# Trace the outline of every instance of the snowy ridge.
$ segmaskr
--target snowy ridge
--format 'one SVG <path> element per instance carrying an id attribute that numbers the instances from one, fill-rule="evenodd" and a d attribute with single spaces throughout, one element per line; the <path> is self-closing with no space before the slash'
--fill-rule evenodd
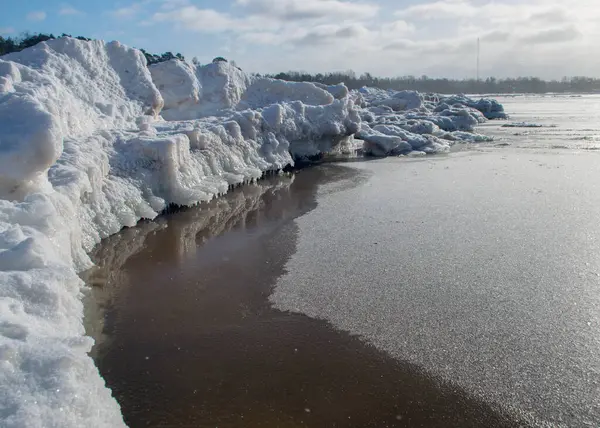
<path id="1" fill-rule="evenodd" d="M 478 109 L 500 112 L 497 105 L 458 98 L 450 102 L 412 92 L 394 93 L 368 89 L 351 93 L 344 85 L 328 86 L 251 77 L 229 63 L 219 62 L 200 67 L 174 60 L 147 68 L 143 54 L 116 42 L 82 41 L 62 37 L 0 58 L 0 425 L 4 427 L 123 427 L 121 412 L 88 354 L 93 343 L 83 329 L 82 282 L 76 273 L 91 266 L 87 253 L 97 242 L 144 218 L 153 219 L 170 204 L 191 205 L 227 192 L 230 186 L 260 178 L 267 171 L 278 171 L 298 159 L 356 147 L 355 135 L 364 141 L 365 150 L 376 155 L 445 151 L 452 142 L 485 140 L 469 131 L 486 118 Z"/>

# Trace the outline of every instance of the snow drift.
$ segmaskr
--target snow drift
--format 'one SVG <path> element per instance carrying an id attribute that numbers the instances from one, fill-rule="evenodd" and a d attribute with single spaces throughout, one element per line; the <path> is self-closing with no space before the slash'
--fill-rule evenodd
<path id="1" fill-rule="evenodd" d="M 116 427 L 124 425 L 120 411 L 88 354 L 93 343 L 83 329 L 82 285 L 77 273 L 91 266 L 87 253 L 100 240 L 144 218 L 153 219 L 170 204 L 192 205 L 226 192 L 230 186 L 260 178 L 267 171 L 276 171 L 294 163 L 295 159 L 356 147 L 355 134 L 369 153 L 377 155 L 444 151 L 455 141 L 474 141 L 486 139 L 471 132 L 476 124 L 502 111 L 492 101 L 475 102 L 467 98 L 443 99 L 407 91 L 398 93 L 367 89 L 351 92 L 343 85 L 330 86 L 289 82 L 250 76 L 225 61 L 199 67 L 175 60 L 148 67 L 141 52 L 116 43 L 60 38 L 0 58 L 0 366 L 0 424 L 4 427 Z"/>

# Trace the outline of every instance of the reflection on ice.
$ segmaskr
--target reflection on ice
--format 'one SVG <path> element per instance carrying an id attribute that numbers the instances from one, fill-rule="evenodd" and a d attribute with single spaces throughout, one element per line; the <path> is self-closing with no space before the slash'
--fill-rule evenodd
<path id="1" fill-rule="evenodd" d="M 288 174 L 269 178 L 238 188 L 222 197 L 195 207 L 159 217 L 154 221 L 143 221 L 133 228 L 128 228 L 106 239 L 92 251 L 91 256 L 95 263 L 94 267 L 81 275 L 91 287 L 88 291 L 86 306 L 86 332 L 96 340 L 96 349 L 105 339 L 103 333 L 106 307 L 110 306 L 116 294 L 128 293 L 121 285 L 127 283 L 125 266 L 128 260 L 143 250 L 147 237 L 168 229 L 162 236 L 163 250 L 170 257 L 181 261 L 194 256 L 198 245 L 235 227 L 245 227 L 246 221 L 259 222 L 268 213 L 260 210 L 274 199 L 280 200 L 288 197 L 289 187 L 294 181 L 294 175 Z M 292 205 L 286 209 L 294 209 Z"/>

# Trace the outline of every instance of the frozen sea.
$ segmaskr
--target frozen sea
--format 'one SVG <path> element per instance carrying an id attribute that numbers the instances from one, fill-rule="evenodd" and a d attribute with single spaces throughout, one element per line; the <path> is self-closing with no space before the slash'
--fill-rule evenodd
<path id="1" fill-rule="evenodd" d="M 99 341 L 95 350 L 98 367 L 121 405 L 129 426 L 312 426 L 316 427 L 449 426 L 463 427 L 538 426 L 592 427 L 600 425 L 600 155 L 594 148 L 600 132 L 600 97 L 517 96 L 500 98 L 511 120 L 487 123 L 478 132 L 495 136 L 495 143 L 468 146 L 447 155 L 352 162 L 304 170 L 294 179 L 284 178 L 240 191 L 207 208 L 172 214 L 156 223 L 146 223 L 103 241 L 93 255 L 99 266 L 87 279 L 94 284 L 95 299 L 88 306 L 88 329 Z M 503 126 L 524 123 L 538 125 L 525 127 Z"/>
<path id="2" fill-rule="evenodd" d="M 505 122 L 491 121 L 478 128 L 480 132 L 496 137 L 496 143 L 509 143 L 516 147 L 531 149 L 546 148 L 565 148 L 579 150 L 600 150 L 600 95 L 560 95 L 549 94 L 545 95 L 534 95 L 492 96 L 504 105 L 511 118 Z M 526 127 L 518 126 L 524 123 L 537 126 L 533 127 Z M 512 128 L 506 125 L 517 125 Z"/>

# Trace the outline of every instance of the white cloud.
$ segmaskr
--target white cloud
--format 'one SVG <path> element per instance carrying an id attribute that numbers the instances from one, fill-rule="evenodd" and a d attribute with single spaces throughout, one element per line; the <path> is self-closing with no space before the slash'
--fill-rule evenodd
<path id="1" fill-rule="evenodd" d="M 388 44 L 383 47 L 385 50 L 397 50 L 406 51 L 414 49 L 414 48 L 416 44 L 414 41 L 407 39 L 398 39 Z"/>
<path id="2" fill-rule="evenodd" d="M 563 28 L 554 28 L 545 30 L 541 30 L 530 34 L 525 35 L 519 38 L 519 41 L 524 43 L 539 44 L 552 44 L 568 42 L 579 38 L 582 34 L 573 26 L 571 25 Z"/>
<path id="3" fill-rule="evenodd" d="M 170 10 L 175 9 L 179 7 L 187 6 L 191 3 L 190 2 L 189 0 L 163 0 L 161 5 L 161 9 L 166 10 Z"/>
<path id="4" fill-rule="evenodd" d="M 250 28 L 244 20 L 234 18 L 227 14 L 210 9 L 200 9 L 195 6 L 187 6 L 172 11 L 155 13 L 152 19 L 156 22 L 170 22 L 181 25 L 188 30 L 211 33 L 212 32 L 239 31 Z"/>
<path id="5" fill-rule="evenodd" d="M 511 33 L 506 31 L 497 30 L 493 30 L 483 34 L 480 36 L 480 40 L 485 43 L 501 43 L 506 42 L 511 39 Z"/>
<path id="6" fill-rule="evenodd" d="M 28 21 L 42 21 L 46 19 L 46 12 L 42 11 L 33 11 L 29 13 L 28 13 L 26 17 Z"/>
<path id="7" fill-rule="evenodd" d="M 170 22 L 189 30 L 207 33 L 227 33 L 237 35 L 239 43 L 248 43 L 268 45 L 282 45 L 289 43 L 300 45 L 318 44 L 339 42 L 343 43 L 373 40 L 386 31 L 395 31 L 400 34 L 407 32 L 412 27 L 404 21 L 395 21 L 388 24 L 374 26 L 374 30 L 367 27 L 364 21 L 377 13 L 378 7 L 364 3 L 353 3 L 335 0 L 277 0 L 277 4 L 271 0 L 237 0 L 236 5 L 230 12 L 220 12 L 210 9 L 204 9 L 191 5 L 155 13 L 151 19 L 155 22 Z M 361 19 L 350 19 L 354 15 Z"/>
<path id="8" fill-rule="evenodd" d="M 237 0 L 235 8 L 229 13 L 216 11 L 212 9 L 205 9 L 189 4 L 184 0 L 167 0 L 166 4 L 161 7 L 162 11 L 155 13 L 152 18 L 156 22 L 171 22 L 180 24 L 190 30 L 209 33 L 220 32 L 232 32 L 237 33 L 246 32 L 261 33 L 268 29 L 276 29 L 284 27 L 291 28 L 301 25 L 307 25 L 321 23 L 325 20 L 333 20 L 337 22 L 341 20 L 370 18 L 377 14 L 378 6 L 365 3 L 358 3 L 335 0 Z M 183 1 L 185 5 L 181 7 L 174 7 L 174 2 L 179 3 Z M 261 36 L 253 40 L 264 40 L 269 39 Z"/>
<path id="9" fill-rule="evenodd" d="M 416 29 L 414 25 L 407 22 L 403 20 L 394 20 L 396 21 L 387 22 L 380 25 L 379 30 L 383 38 L 390 39 L 398 38 L 400 36 L 405 36 L 408 34 L 413 33 Z"/>
<path id="10" fill-rule="evenodd" d="M 397 40 L 385 46 L 385 50 L 398 51 L 404 55 L 413 56 L 417 56 L 424 60 L 428 59 L 422 55 L 442 57 L 462 55 L 466 53 L 471 53 L 475 51 L 476 41 L 471 39 L 460 38 L 462 39 L 455 39 L 428 41 L 420 40 L 416 41 L 407 39 L 403 39 Z"/>
<path id="11" fill-rule="evenodd" d="M 450 20 L 460 25 L 464 22 L 473 22 L 497 24 L 514 23 L 532 23 L 536 24 L 551 23 L 562 23 L 570 20 L 570 12 L 556 0 L 531 0 L 515 3 L 504 0 L 481 3 L 474 0 L 438 0 L 431 2 L 415 5 L 395 11 L 395 15 L 409 21 L 422 22 L 434 21 L 438 22 Z M 574 6 L 573 10 L 577 10 L 577 3 L 582 0 L 572 0 Z"/>
<path id="12" fill-rule="evenodd" d="M 0 27 L 0 34 L 11 34 L 15 32 L 15 29 L 12 27 Z"/>
<path id="13" fill-rule="evenodd" d="M 297 44 L 303 45 L 318 44 L 328 44 L 338 41 L 351 43 L 358 39 L 359 39 L 369 36 L 370 31 L 361 24 L 341 25 L 335 25 L 329 24 L 314 27 L 309 30 L 302 36 L 289 40 Z"/>
<path id="14" fill-rule="evenodd" d="M 85 13 L 67 4 L 63 4 L 59 10 L 58 14 L 62 16 L 68 16 L 85 15 Z"/>
<path id="15" fill-rule="evenodd" d="M 136 2 L 131 4 L 127 6 L 121 7 L 109 12 L 114 18 L 123 19 L 131 19 L 136 17 L 143 12 L 146 6 L 153 1 L 151 0 L 143 0 L 145 1 Z"/>
<path id="16" fill-rule="evenodd" d="M 341 19 L 351 18 L 362 19 L 375 16 L 379 9 L 378 5 L 370 3 L 362 3 L 334 0 L 236 0 L 236 3 L 244 8 L 247 13 L 267 16 L 290 21 L 330 17 Z"/>
<path id="17" fill-rule="evenodd" d="M 482 66 L 487 74 L 504 76 L 522 72 L 528 75 L 539 73 L 544 77 L 556 77 L 553 73 L 565 73 L 566 68 L 572 69 L 571 74 L 583 74 L 584 68 L 589 70 L 590 58 L 588 53 L 600 34 L 600 29 L 596 23 L 600 16 L 600 8 L 592 2 L 585 0 L 572 0 L 567 4 L 558 0 L 525 0 L 517 2 L 513 0 L 431 0 L 396 10 L 395 15 L 414 27 L 415 31 L 391 41 L 384 45 L 389 54 L 410 67 L 439 72 L 445 68 L 449 75 L 472 74 L 476 39 L 480 37 L 482 49 Z M 600 75 L 600 67 L 591 74 Z M 571 59 L 565 63 L 565 57 Z"/>
<path id="18" fill-rule="evenodd" d="M 545 77 L 571 69 L 571 74 L 583 74 L 595 64 L 599 64 L 594 74 L 600 75 L 600 62 L 589 55 L 600 34 L 600 28 L 596 23 L 600 16 L 600 9 L 591 0 L 572 0 L 567 4 L 562 0 L 426 0 L 398 9 L 397 0 L 231 0 L 218 9 L 202 8 L 202 0 L 139 0 L 113 12 L 114 17 L 136 18 L 141 25 L 171 24 L 173 29 L 216 35 L 216 45 L 206 47 L 188 42 L 187 56 L 201 55 L 202 50 L 217 54 L 227 48 L 248 69 L 261 72 L 294 69 L 313 71 L 345 70 L 351 68 L 383 75 L 414 74 L 446 75 L 450 77 L 470 76 L 474 73 L 477 37 L 481 40 L 482 73 L 501 76 L 517 73 L 534 74 L 541 71 Z M 185 38 L 178 38 L 181 42 L 181 50 L 185 50 Z"/>
<path id="19" fill-rule="evenodd" d="M 243 37 L 245 42 L 248 43 L 258 45 L 277 45 L 281 44 L 281 40 L 278 34 L 273 32 L 268 32 L 255 31 L 251 32 L 245 33 Z"/>
<path id="20" fill-rule="evenodd" d="M 441 0 L 433 2 L 414 5 L 401 10 L 396 11 L 395 15 L 402 18 L 411 20 L 415 19 L 422 20 L 432 20 L 453 19 L 457 17 L 470 17 L 476 14 L 477 9 L 468 1 L 458 0 Z"/>
<path id="21" fill-rule="evenodd" d="M 550 9 L 538 12 L 534 12 L 529 18 L 530 21 L 534 21 L 546 23 L 562 23 L 567 22 L 571 19 L 567 11 L 561 8 L 550 8 Z"/>

